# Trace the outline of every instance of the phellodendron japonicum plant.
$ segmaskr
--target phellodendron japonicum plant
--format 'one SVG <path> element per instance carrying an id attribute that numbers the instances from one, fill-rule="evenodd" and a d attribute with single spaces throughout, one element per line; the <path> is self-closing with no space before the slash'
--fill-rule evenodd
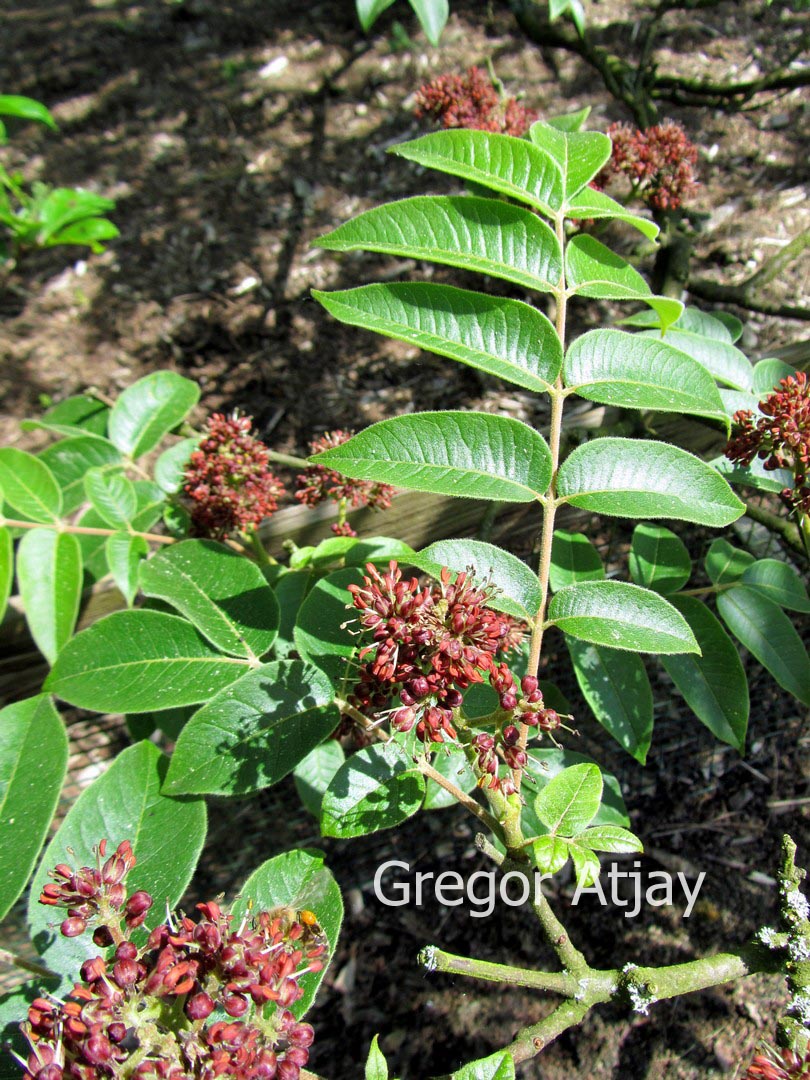
<path id="1" fill-rule="evenodd" d="M 644 763 L 653 736 L 653 691 L 640 653 L 656 657 L 701 723 L 743 752 L 750 700 L 734 637 L 798 700 L 810 705 L 810 660 L 785 610 L 808 613 L 810 602 L 800 576 L 788 562 L 758 558 L 718 537 L 705 553 L 701 585 L 684 542 L 659 520 L 723 529 L 745 512 L 729 482 L 778 491 L 798 484 L 755 456 L 708 462 L 661 440 L 604 435 L 570 448 L 563 421 L 570 398 L 634 410 L 686 413 L 715 426 L 722 446 L 742 409 L 754 415 L 777 381 L 797 374 L 771 359 L 753 366 L 735 344 L 742 327 L 728 314 L 708 315 L 652 293 L 639 272 L 576 223 L 611 219 L 655 238 L 656 225 L 588 186 L 611 155 L 608 137 L 580 129 L 581 116 L 532 125 L 529 141 L 483 131 L 447 130 L 393 148 L 400 156 L 475 184 L 475 194 L 414 197 L 370 210 L 321 239 L 322 247 L 431 261 L 501 279 L 523 295 L 551 297 L 553 319 L 528 302 L 430 281 L 366 285 L 315 296 L 337 318 L 456 360 L 550 400 L 547 436 L 515 419 L 476 411 L 414 413 L 325 438 L 308 463 L 273 453 L 251 434 L 248 418 L 213 416 L 202 433 L 187 426 L 200 392 L 172 371 L 146 376 L 110 405 L 79 395 L 25 424 L 58 437 L 39 454 L 0 448 L 0 595 L 6 600 L 15 576 L 31 635 L 51 667 L 42 691 L 0 712 L 0 914 L 5 915 L 31 879 L 29 921 L 39 961 L 8 957 L 33 978 L 0 1004 L 0 1024 L 33 1080 L 240 1075 L 290 1080 L 304 1075 L 310 1032 L 302 1021 L 336 945 L 341 919 L 340 891 L 318 852 L 293 851 L 269 860 L 249 878 L 231 909 L 204 902 L 200 919 L 166 914 L 187 888 L 206 835 L 205 796 L 249 795 L 290 775 L 325 836 L 348 839 L 398 825 L 419 812 L 459 803 L 481 827 L 480 848 L 503 871 L 527 879 L 539 928 L 559 961 L 559 971 L 525 970 L 425 948 L 426 968 L 516 985 L 560 999 L 553 1011 L 487 1060 L 458 1068 L 455 1078 L 505 1077 L 605 1001 L 644 1013 L 657 1001 L 762 971 L 783 971 L 792 997 L 778 1033 L 782 1062 L 804 1061 L 810 1012 L 810 933 L 793 844 L 786 839 L 779 872 L 779 923 L 742 948 L 665 967 L 641 967 L 625 956 L 611 969 L 596 969 L 577 947 L 533 877 L 571 865 L 580 885 L 595 881 L 601 854 L 640 853 L 616 780 L 576 750 L 569 709 L 543 669 L 543 641 L 552 627 L 563 634 L 577 681 L 596 718 L 627 752 Z M 358 500 L 384 507 L 393 488 L 538 508 L 538 569 L 490 543 L 465 539 L 438 541 L 417 552 L 398 539 L 352 537 L 345 512 Z M 53 700 L 100 713 L 124 713 L 135 742 L 81 795 L 40 857 L 65 773 L 68 739 Z M 266 556 L 257 527 L 277 507 L 283 486 L 270 467 L 297 466 L 299 502 L 333 498 L 339 506 L 338 535 L 277 561 Z M 627 580 L 611 577 L 586 535 L 557 528 L 561 507 L 635 520 Z M 568 305 L 582 299 L 641 303 L 623 324 L 568 339 Z M 75 632 L 84 586 L 109 574 L 127 605 Z M 259 981 L 224 948 L 250 951 L 264 933 L 295 958 Z M 365 1076 L 388 1077 L 388 1066 L 375 1040 Z M 141 917 L 149 940 L 128 936 L 127 920 Z M 278 989 L 300 976 L 303 996 Z M 68 915 L 59 927 L 52 908 L 64 902 Z M 149 739 L 159 729 L 171 757 Z"/>

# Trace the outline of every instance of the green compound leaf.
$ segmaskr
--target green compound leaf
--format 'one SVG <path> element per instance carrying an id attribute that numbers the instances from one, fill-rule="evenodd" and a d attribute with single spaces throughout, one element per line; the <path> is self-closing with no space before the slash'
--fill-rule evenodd
<path id="1" fill-rule="evenodd" d="M 86 395 L 75 395 L 67 398 L 46 410 L 42 415 L 42 420 L 48 423 L 73 426 L 78 429 L 75 434 L 88 433 L 106 437 L 108 417 L 111 409 L 96 398 Z"/>
<path id="2" fill-rule="evenodd" d="M 544 787 L 535 800 L 534 808 L 537 816 L 550 833 L 564 837 L 575 837 L 589 825 L 598 811 L 602 795 L 603 784 L 601 771 L 596 764 L 578 764 L 564 770 L 556 776 Z"/>
<path id="3" fill-rule="evenodd" d="M 170 604 L 193 623 L 200 632 L 217 648 L 229 654 L 254 660 L 268 652 L 276 638 L 281 615 L 276 598 L 257 565 L 217 541 L 193 539 L 174 544 L 155 555 L 141 566 L 141 587 L 147 596 L 159 598 Z"/>
<path id="4" fill-rule="evenodd" d="M 41 451 L 38 457 L 51 471 L 62 491 L 63 504 L 62 513 L 69 514 L 76 510 L 86 499 L 84 483 L 85 476 L 91 469 L 109 469 L 119 467 L 122 463 L 121 455 L 109 440 L 90 435 L 79 435 L 62 439 Z"/>
<path id="5" fill-rule="evenodd" d="M 761 559 L 746 567 L 742 574 L 741 581 L 772 600 L 782 607 L 802 613 L 810 613 L 810 602 L 806 587 L 800 575 L 792 566 L 775 559 Z"/>
<path id="6" fill-rule="evenodd" d="M 45 105 L 30 97 L 19 95 L 0 95 L 0 115 L 11 116 L 16 118 L 35 121 L 45 125 L 53 130 L 58 130 L 57 125 L 52 115 Z"/>
<path id="7" fill-rule="evenodd" d="M 348 631 L 356 628 L 357 613 L 353 607 L 351 593 L 347 590 L 350 584 L 363 585 L 363 573 L 357 568 L 348 568 L 334 572 L 317 582 L 307 595 L 300 607 L 293 634 L 295 646 L 302 657 L 309 660 L 327 674 L 339 695 L 349 675 L 349 663 L 357 651 L 357 639 Z"/>
<path id="8" fill-rule="evenodd" d="M 740 579 L 747 568 L 754 564 L 755 560 L 753 555 L 746 551 L 735 547 L 723 538 L 717 538 L 712 542 L 705 557 L 704 564 L 707 575 L 715 585 L 724 585 Z"/>
<path id="9" fill-rule="evenodd" d="M 132 607 L 133 600 L 138 591 L 141 562 L 148 556 L 148 543 L 140 536 L 121 531 L 108 537 L 105 543 L 105 552 L 109 568 L 116 585 L 126 601 L 128 607 Z"/>
<path id="10" fill-rule="evenodd" d="M 526 140 L 489 132 L 456 129 L 436 132 L 391 148 L 391 152 L 429 168 L 434 168 L 486 187 L 534 207 L 550 217 L 563 203 L 563 183 L 561 170 L 554 158 Z"/>
<path id="11" fill-rule="evenodd" d="M 449 17 L 449 0 L 409 0 L 410 5 L 414 11 L 425 34 L 429 41 L 434 47 L 438 46 L 440 37 Z"/>
<path id="12" fill-rule="evenodd" d="M 543 874 L 556 874 L 565 866 L 569 858 L 569 841 L 551 834 L 544 834 L 533 840 L 532 845 L 532 854 L 536 865 Z"/>
<path id="13" fill-rule="evenodd" d="M 117 529 L 126 529 L 138 510 L 138 501 L 135 489 L 131 481 L 121 473 L 96 468 L 88 471 L 84 478 L 85 493 L 92 506 L 108 526 Z"/>
<path id="14" fill-rule="evenodd" d="M 552 230 L 531 211 L 492 199 L 467 196 L 420 196 L 373 208 L 318 240 L 319 247 L 341 251 L 366 250 L 427 260 L 491 275 L 537 291 L 550 291 L 558 285 L 562 270 L 562 261 L 559 244 Z"/>
<path id="15" fill-rule="evenodd" d="M 55 478 L 45 463 L 31 454 L 13 447 L 1 447 L 0 452 L 0 483 L 6 502 L 14 509 L 30 520 L 48 524 L 59 518 L 62 511 L 62 494 Z"/>
<path id="16" fill-rule="evenodd" d="M 504 1051 L 500 1051 L 493 1055 L 467 1064 L 451 1075 L 451 1080 L 515 1080 L 515 1066 L 511 1055 Z"/>
<path id="17" fill-rule="evenodd" d="M 150 712 L 207 701 L 217 692 L 238 679 L 247 669 L 247 661 L 221 655 L 184 619 L 158 611 L 133 610 L 114 613 L 99 620 L 72 639 L 62 650 L 46 683 L 47 690 L 73 705 L 99 712 Z"/>
<path id="18" fill-rule="evenodd" d="M 429 412 L 401 416 L 374 424 L 341 445 L 311 457 L 312 462 L 328 466 L 352 478 L 373 480 L 408 489 L 446 495 L 509 502 L 530 502 L 546 492 L 551 476 L 551 456 L 547 444 L 539 434 L 521 421 L 485 413 Z"/>
<path id="19" fill-rule="evenodd" d="M 175 906 L 184 893 L 196 865 L 206 835 L 206 812 L 203 800 L 176 800 L 165 797 L 160 791 L 169 761 L 151 742 L 143 741 L 122 751 L 107 771 L 82 792 L 47 848 L 33 879 L 27 915 L 33 938 L 47 966 L 64 977 L 69 990 L 84 959 L 99 955 L 89 933 L 71 939 L 63 938 L 54 927 L 54 909 L 38 904 L 38 896 L 48 880 L 47 871 L 60 862 L 76 868 L 94 864 L 93 847 L 106 838 L 109 854 L 121 841 L 130 839 L 137 862 L 127 881 L 128 891 L 146 890 L 156 900 L 145 921 L 150 928 L 165 920 L 166 905 Z"/>
<path id="20" fill-rule="evenodd" d="M 67 767 L 68 743 L 64 725 L 48 696 L 40 695 L 10 705 L 0 711 L 0 862 L 0 918 L 4 918 L 25 887 L 49 828 L 58 800 Z"/>
<path id="21" fill-rule="evenodd" d="M 622 748 L 644 765 L 650 745 L 653 727 L 653 696 L 646 670 L 640 657 L 598 645 L 585 643 L 567 636 L 566 642 L 572 661 L 576 678 L 584 697 L 597 720 Z"/>
<path id="22" fill-rule="evenodd" d="M 589 187 L 585 187 L 568 201 L 566 209 L 566 216 L 572 219 L 615 219 L 623 221 L 635 228 L 649 239 L 655 240 L 659 233 L 659 228 L 652 220 L 637 215 L 628 210 L 605 193 Z M 657 317 L 654 325 L 658 325 Z"/>
<path id="23" fill-rule="evenodd" d="M 661 656 L 661 662 L 689 706 L 701 722 L 719 739 L 743 753 L 749 714 L 749 694 L 746 676 L 736 648 L 717 619 L 704 603 L 694 597 L 676 596 L 671 600 L 690 625 L 701 649 L 701 656 Z"/>
<path id="24" fill-rule="evenodd" d="M 395 0 L 355 0 L 356 12 L 363 31 L 367 34 L 381 14 L 395 2 Z"/>
<path id="25" fill-rule="evenodd" d="M 397 825 L 417 812 L 421 805 L 425 794 L 425 784 L 410 755 L 395 743 L 373 745 L 352 755 L 335 775 L 323 797 L 321 825 L 323 835 L 344 838 L 365 835 Z"/>
<path id="26" fill-rule="evenodd" d="M 531 127 L 529 132 L 531 142 L 553 158 L 560 167 L 566 200 L 570 199 L 592 179 L 610 158 L 611 142 L 607 136 L 599 132 L 565 131 L 555 126 L 537 120 Z"/>
<path id="27" fill-rule="evenodd" d="M 640 409 L 652 409 L 697 415 L 728 422 L 725 409 L 713 378 L 697 361 L 673 348 L 668 343 L 612 329 L 590 331 L 576 339 L 566 354 L 564 366 L 565 385 L 581 396 L 596 402 Z"/>
<path id="28" fill-rule="evenodd" d="M 719 381 L 735 389 L 751 391 L 753 384 L 753 369 L 750 362 L 742 352 L 730 343 L 675 329 L 668 329 L 665 340 L 673 347 L 691 356 L 700 363 Z M 655 331 L 644 331 L 642 335 L 660 339 L 662 335 Z"/>
<path id="29" fill-rule="evenodd" d="M 556 530 L 553 537 L 549 580 L 552 591 L 556 592 L 565 587 L 579 582 L 604 579 L 605 572 L 600 555 L 583 533 L 571 533 L 561 530 Z"/>
<path id="30" fill-rule="evenodd" d="M 793 473 L 782 468 L 767 472 L 764 468 L 765 462 L 756 457 L 749 466 L 741 466 L 733 463 L 723 456 L 712 460 L 711 465 L 732 484 L 743 486 L 750 486 L 754 489 L 779 494 L 784 488 L 793 486 Z"/>
<path id="31" fill-rule="evenodd" d="M 31 635 L 38 647 L 50 664 L 54 663 L 58 655 L 72 636 L 79 610 L 83 582 L 81 548 L 75 535 L 44 528 L 27 531 L 20 542 L 17 554 L 17 574 L 20 591 Z"/>
<path id="32" fill-rule="evenodd" d="M 776 603 L 747 585 L 740 585 L 717 595 L 717 606 L 723 620 L 731 631 L 770 673 L 778 684 L 806 705 L 810 705 L 810 660 L 806 649 L 792 623 Z"/>
<path id="33" fill-rule="evenodd" d="M 7 608 L 8 599 L 10 595 L 14 577 L 14 557 L 13 540 L 11 532 L 7 527 L 0 527 L 0 623 L 3 619 Z"/>
<path id="34" fill-rule="evenodd" d="M 272 663 L 253 670 L 220 692 L 185 724 L 178 739 L 165 785 L 167 794 L 245 795 L 269 787 L 291 772 L 304 756 L 327 738 L 339 723 L 340 718 L 330 680 L 319 669 L 297 660 Z"/>
<path id="35" fill-rule="evenodd" d="M 455 360 L 511 383 L 536 392 L 547 392 L 554 384 L 562 366 L 562 348 L 557 334 L 549 319 L 534 308 L 522 302 L 443 285 L 421 282 L 372 285 L 331 293 L 313 290 L 313 295 L 334 317 L 350 325 L 363 327 Z"/>
<path id="36" fill-rule="evenodd" d="M 324 863 L 323 853 L 316 850 L 293 850 L 278 855 L 262 864 L 243 884 L 231 910 L 236 922 L 257 912 L 279 908 L 313 911 L 329 943 L 329 959 L 335 956 L 343 915 L 343 905 L 339 886 Z M 304 974 L 299 982 L 305 993 L 289 1008 L 299 1020 L 310 1007 L 328 967 L 328 961 L 321 970 Z"/>
<path id="37" fill-rule="evenodd" d="M 199 399 L 200 391 L 197 384 L 171 371 L 158 371 L 145 376 L 122 392 L 109 415 L 109 438 L 122 453 L 134 459 L 153 449 L 168 432 L 182 421 Z"/>
<path id="38" fill-rule="evenodd" d="M 629 560 L 629 572 L 634 583 L 664 594 L 670 594 L 678 591 L 688 582 L 692 571 L 692 562 L 687 549 L 678 536 L 665 527 L 641 523 L 634 529 Z"/>
<path id="39" fill-rule="evenodd" d="M 604 437 L 576 448 L 563 463 L 559 471 L 558 494 L 573 505 L 598 513 L 633 518 L 673 518 L 718 527 L 727 525 L 741 516 L 745 508 L 726 482 L 715 470 L 695 456 L 674 446 L 658 442 Z"/>
<path id="40" fill-rule="evenodd" d="M 315 747 L 299 761 L 293 772 L 295 786 L 302 803 L 316 819 L 320 820 L 323 795 L 335 774 L 345 761 L 345 754 L 338 739 L 329 739 Z"/>
<path id="41" fill-rule="evenodd" d="M 487 605 L 505 612 L 525 621 L 529 621 L 535 617 L 541 605 L 541 594 L 537 576 L 522 560 L 494 545 L 481 541 L 459 539 L 439 541 L 430 545 L 417 555 L 413 564 L 436 577 L 443 566 L 458 573 L 471 569 L 475 580 L 479 586 L 488 581 L 498 590 Z"/>
<path id="42" fill-rule="evenodd" d="M 637 652 L 669 653 L 698 652 L 698 646 L 688 625 L 678 611 L 663 597 L 654 592 L 629 583 L 614 581 L 589 581 L 565 587 L 554 594 L 548 609 L 549 621 L 571 636 L 600 645 Z"/>

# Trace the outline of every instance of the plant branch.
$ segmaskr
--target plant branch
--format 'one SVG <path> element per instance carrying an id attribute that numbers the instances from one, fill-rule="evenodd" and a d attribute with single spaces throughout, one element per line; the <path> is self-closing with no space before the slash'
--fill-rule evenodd
<path id="1" fill-rule="evenodd" d="M 44 978 L 58 980 L 60 976 L 37 962 L 28 960 L 5 949 L 0 948 L 0 963 L 10 966 L 16 967 Z"/>
<path id="2" fill-rule="evenodd" d="M 431 944 L 420 951 L 418 961 L 430 972 L 440 972 L 468 976 L 476 979 L 560 994 L 570 998 L 577 994 L 578 984 L 576 977 L 563 972 L 549 972 L 529 970 L 447 953 Z"/>
<path id="3" fill-rule="evenodd" d="M 570 1028 L 580 1024 L 592 1007 L 590 1003 L 569 999 L 561 1004 L 547 1017 L 535 1024 L 523 1029 L 512 1043 L 504 1048 L 512 1057 L 515 1064 L 519 1064 L 528 1060 L 540 1053 L 561 1034 Z"/>
<path id="4" fill-rule="evenodd" d="M 806 556 L 807 554 L 799 528 L 787 518 L 768 510 L 750 499 L 745 499 L 746 507 L 746 514 L 754 520 L 764 525 L 770 530 L 776 533 L 795 550 Z"/>
<path id="5" fill-rule="evenodd" d="M 60 532 L 82 535 L 110 536 L 119 534 L 122 529 L 116 529 L 73 525 L 60 522 L 47 523 L 41 522 L 34 522 L 0 517 L 0 526 L 7 526 L 11 528 L 31 529 L 40 528 L 53 528 Z M 147 541 L 166 545 L 176 543 L 176 538 L 165 535 L 133 531 L 128 534 L 134 537 L 139 537 Z"/>

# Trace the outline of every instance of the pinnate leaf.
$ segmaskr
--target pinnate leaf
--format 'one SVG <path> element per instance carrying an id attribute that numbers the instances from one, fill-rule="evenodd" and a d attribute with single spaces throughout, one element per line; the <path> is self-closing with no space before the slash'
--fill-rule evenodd
<path id="1" fill-rule="evenodd" d="M 653 696 L 646 670 L 640 657 L 595 644 L 589 644 L 568 636 L 566 642 L 579 686 L 596 719 L 621 746 L 641 763 L 645 763 L 651 740 L 653 727 Z"/>
<path id="2" fill-rule="evenodd" d="M 418 196 L 369 210 L 318 240 L 322 248 L 341 251 L 366 250 L 437 262 L 494 276 L 543 293 L 558 286 L 563 267 L 559 244 L 552 230 L 531 211 L 496 200 L 471 196 Z"/>
<path id="3" fill-rule="evenodd" d="M 128 607 L 131 607 L 138 590 L 140 567 L 142 561 L 148 554 L 148 546 L 143 537 L 125 532 L 119 532 L 107 537 L 105 544 L 105 551 L 108 565 L 116 585 L 126 601 Z"/>
<path id="4" fill-rule="evenodd" d="M 562 351 L 559 339 L 551 322 L 536 309 L 519 301 L 428 282 L 398 282 L 372 285 L 331 293 L 313 291 L 313 296 L 334 316 L 344 323 L 369 329 L 455 360 L 534 392 L 546 392 L 555 382 L 562 364 Z"/>
<path id="5" fill-rule="evenodd" d="M 810 610 L 810 602 L 805 584 L 798 572 L 788 564 L 775 559 L 761 559 L 747 566 L 740 580 L 785 608 L 807 614 Z"/>
<path id="6" fill-rule="evenodd" d="M 537 576 L 522 560 L 498 547 L 482 541 L 470 540 L 443 540 L 431 544 L 417 555 L 415 565 L 435 575 L 444 566 L 458 573 L 471 569 L 478 586 L 490 581 L 496 590 L 487 606 L 504 611 L 519 619 L 528 620 L 534 618 L 540 606 L 541 594 Z"/>
<path id="7" fill-rule="evenodd" d="M 711 544 L 705 557 L 704 564 L 708 576 L 715 585 L 723 585 L 737 580 L 741 578 L 746 569 L 755 563 L 755 559 L 751 553 L 735 547 L 723 538 L 716 538 Z"/>
<path id="8" fill-rule="evenodd" d="M 552 834 L 564 837 L 575 837 L 587 827 L 596 815 L 601 801 L 603 784 L 601 771 L 596 764 L 578 764 L 565 769 L 551 780 L 536 798 L 534 806 L 536 815 Z"/>
<path id="9" fill-rule="evenodd" d="M 567 201 L 566 216 L 572 219 L 615 219 L 620 220 L 634 227 L 649 239 L 655 240 L 660 230 L 658 226 L 650 219 L 636 215 L 606 194 L 591 187 L 585 187 Z M 658 325 L 657 316 L 654 325 Z"/>
<path id="10" fill-rule="evenodd" d="M 537 121 L 530 127 L 530 138 L 532 143 L 551 156 L 559 165 L 563 178 L 564 193 L 567 200 L 576 195 L 600 170 L 611 156 L 611 141 L 605 134 L 597 132 L 567 131 L 542 121 Z"/>
<path id="11" fill-rule="evenodd" d="M 205 701 L 246 672 L 247 661 L 222 655 L 186 620 L 159 611 L 133 610 L 114 613 L 101 619 L 77 635 L 63 648 L 46 683 L 46 688 L 70 704 L 99 712 L 140 712 L 157 711 Z"/>
<path id="12" fill-rule="evenodd" d="M 141 587 L 146 595 L 164 600 L 189 619 L 215 647 L 232 655 L 254 660 L 269 651 L 276 637 L 280 615 L 275 595 L 256 564 L 216 541 L 192 539 L 169 546 L 141 566 Z"/>
<path id="13" fill-rule="evenodd" d="M 87 473 L 92 469 L 108 468 L 120 465 L 122 461 L 120 453 L 107 439 L 85 434 L 62 439 L 43 450 L 37 457 L 49 468 L 61 489 L 63 499 L 62 514 L 70 514 L 86 500 L 84 480 Z"/>
<path id="14" fill-rule="evenodd" d="M 666 339 L 671 346 L 691 356 L 705 367 L 718 381 L 739 390 L 751 390 L 753 385 L 753 369 L 747 357 L 738 349 L 730 343 L 677 329 L 667 329 Z M 655 331 L 644 331 L 643 335 L 660 338 L 662 335 Z"/>
<path id="15" fill-rule="evenodd" d="M 451 1080 L 514 1080 L 515 1074 L 515 1066 L 511 1055 L 504 1051 L 500 1051 L 493 1055 L 467 1064 L 452 1074 Z"/>
<path id="16" fill-rule="evenodd" d="M 425 792 L 425 783 L 408 753 L 394 742 L 384 744 L 375 744 L 352 755 L 335 775 L 323 797 L 321 827 L 324 835 L 344 838 L 364 835 L 395 826 L 415 814 L 421 805 Z"/>
<path id="17" fill-rule="evenodd" d="M 539 434 L 518 420 L 485 413 L 466 412 L 432 412 L 406 415 L 379 422 L 360 432 L 344 444 L 314 456 L 311 461 L 333 468 L 349 477 L 387 483 L 400 487 L 439 494 L 500 501 L 530 502 L 546 491 L 551 475 L 551 456 L 547 445 Z"/>
<path id="18" fill-rule="evenodd" d="M 687 583 L 692 571 L 692 562 L 686 547 L 677 535 L 665 527 L 641 523 L 634 529 L 629 560 L 629 570 L 634 583 L 664 594 L 676 592 Z"/>
<path id="19" fill-rule="evenodd" d="M 357 15 L 364 32 L 368 32 L 382 13 L 393 4 L 396 0 L 355 0 Z"/>
<path id="20" fill-rule="evenodd" d="M 583 533 L 571 533 L 561 530 L 556 530 L 553 537 L 549 580 L 552 590 L 556 592 L 565 587 L 579 582 L 604 579 L 605 572 L 600 555 Z"/>
<path id="21" fill-rule="evenodd" d="M 654 441 L 604 437 L 576 448 L 563 463 L 559 471 L 558 494 L 573 505 L 598 513 L 633 518 L 674 518 L 717 527 L 728 525 L 742 515 L 745 508 L 724 479 L 710 466 L 688 452 L 667 444 Z"/>
<path id="22" fill-rule="evenodd" d="M 723 620 L 732 632 L 770 673 L 777 683 L 806 705 L 810 706 L 810 659 L 803 643 L 791 621 L 775 602 L 748 585 L 740 585 L 717 595 L 717 606 Z"/>
<path id="23" fill-rule="evenodd" d="M 76 535 L 43 528 L 28 530 L 20 542 L 17 555 L 17 574 L 20 591 L 31 635 L 46 659 L 52 664 L 73 633 L 79 609 L 83 582 L 81 550 Z"/>
<path id="24" fill-rule="evenodd" d="M 14 557 L 13 540 L 11 532 L 7 527 L 0 526 L 0 623 L 4 617 L 14 578 Z"/>
<path id="25" fill-rule="evenodd" d="M 138 510 L 138 501 L 135 489 L 131 481 L 120 472 L 109 471 L 99 468 L 93 468 L 88 471 L 84 478 L 85 492 L 91 504 L 108 526 L 117 529 L 126 529 Z"/>
<path id="26" fill-rule="evenodd" d="M 484 186 L 532 206 L 548 215 L 559 209 L 563 200 L 563 181 L 561 169 L 554 158 L 527 140 L 490 132 L 455 129 L 440 131 L 392 147 L 392 152 L 427 167 L 440 170 Z"/>
<path id="27" fill-rule="evenodd" d="M 661 656 L 661 662 L 689 706 L 698 718 L 717 738 L 743 752 L 749 713 L 749 696 L 747 679 L 738 652 L 719 621 L 704 603 L 694 597 L 674 596 L 671 601 L 688 622 L 701 649 L 701 655 Z"/>
<path id="28" fill-rule="evenodd" d="M 197 384 L 172 371 L 164 370 L 151 373 L 128 387 L 118 398 L 109 417 L 109 438 L 122 453 L 132 458 L 137 458 L 155 447 L 168 432 L 182 421 L 199 399 L 200 391 Z"/>
<path id="29" fill-rule="evenodd" d="M 335 774 L 345 761 L 345 754 L 338 739 L 331 738 L 316 746 L 300 760 L 293 771 L 295 786 L 302 803 L 316 819 L 320 820 L 323 795 Z"/>
<path id="30" fill-rule="evenodd" d="M 45 463 L 33 455 L 13 447 L 1 447 L 0 452 L 0 483 L 6 502 L 14 509 L 32 521 L 47 523 L 56 520 L 62 512 L 62 495 L 55 478 Z"/>
<path id="31" fill-rule="evenodd" d="M 576 339 L 566 354 L 564 366 L 565 385 L 581 396 L 597 402 L 639 409 L 653 409 L 703 416 L 727 422 L 726 411 L 713 378 L 699 363 L 665 342 L 613 329 L 602 329 L 589 332 Z"/>
<path id="32" fill-rule="evenodd" d="M 568 586 L 558 591 L 551 600 L 548 612 L 549 620 L 572 637 L 613 648 L 641 652 L 674 653 L 699 651 L 694 636 L 680 613 L 663 597 L 652 591 L 629 583 L 614 581 L 589 581 Z"/>
<path id="33" fill-rule="evenodd" d="M 272 785 L 292 771 L 302 758 L 332 733 L 340 719 L 331 683 L 323 672 L 298 660 L 273 663 L 254 669 L 218 693 L 186 723 L 180 734 L 166 781 L 165 791 L 170 794 L 244 795 Z"/>
<path id="34" fill-rule="evenodd" d="M 438 45 L 440 36 L 449 16 L 449 0 L 408 0 L 414 11 L 427 38 L 434 47 Z"/>
<path id="35" fill-rule="evenodd" d="M 0 854 L 0 918 L 4 918 L 26 884 L 49 828 L 58 800 L 67 767 L 68 743 L 64 725 L 48 696 L 41 695 L 10 704 L 0 712 Z"/>

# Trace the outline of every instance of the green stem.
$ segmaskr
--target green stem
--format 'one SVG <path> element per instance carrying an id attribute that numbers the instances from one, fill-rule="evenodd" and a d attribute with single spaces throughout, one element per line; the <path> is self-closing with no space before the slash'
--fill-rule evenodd
<path id="1" fill-rule="evenodd" d="M 306 458 L 302 458 L 292 455 L 290 455 L 275 451 L 268 448 L 268 453 L 269 459 L 277 464 L 288 466 L 292 468 L 305 469 L 310 466 L 310 462 Z"/>
<path id="2" fill-rule="evenodd" d="M 33 961 L 28 960 L 5 949 L 0 949 L 0 963 L 16 967 L 44 978 L 59 980 L 60 976 L 49 969 Z"/>
<path id="3" fill-rule="evenodd" d="M 797 525 L 787 519 L 768 510 L 751 500 L 746 499 L 746 514 L 753 519 L 779 535 L 794 549 L 810 557 L 804 540 Z"/>
<path id="4" fill-rule="evenodd" d="M 268 567 L 277 565 L 277 561 L 266 550 L 256 529 L 252 528 L 249 533 L 243 534 L 244 538 L 248 541 L 252 549 L 256 556 L 258 564 L 262 567 Z"/>

